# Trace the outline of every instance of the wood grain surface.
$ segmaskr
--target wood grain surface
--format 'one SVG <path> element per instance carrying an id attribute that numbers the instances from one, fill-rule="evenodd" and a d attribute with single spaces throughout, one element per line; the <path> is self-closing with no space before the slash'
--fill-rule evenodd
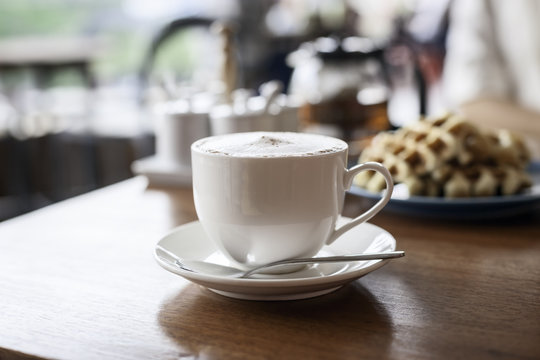
<path id="1" fill-rule="evenodd" d="M 398 216 L 382 213 L 371 221 L 392 233 L 406 256 L 330 294 L 312 299 L 286 302 L 257 302 L 230 299 L 213 293 L 165 271 L 156 264 L 152 254 L 155 243 L 173 227 L 196 219 L 191 189 L 147 189 L 145 179 L 137 178 L 42 209 L 0 224 L 0 359 L 35 358 L 75 359 L 448 359 L 540 359 L 540 213 L 503 221 L 459 223 Z M 359 198 L 348 196 L 344 215 L 352 216 L 366 206 Z"/>

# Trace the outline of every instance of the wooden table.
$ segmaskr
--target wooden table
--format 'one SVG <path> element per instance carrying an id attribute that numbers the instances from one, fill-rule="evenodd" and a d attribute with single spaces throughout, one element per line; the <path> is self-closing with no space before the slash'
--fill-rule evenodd
<path id="1" fill-rule="evenodd" d="M 155 262 L 152 254 L 155 243 L 173 227 L 196 219 L 191 189 L 162 190 L 147 189 L 144 178 L 136 178 L 43 209 L 0 224 L 0 359 L 23 358 L 94 359 L 349 359 L 369 358 L 416 359 L 539 359 L 540 353 L 540 213 L 519 219 L 484 223 L 453 223 L 380 214 L 372 222 L 390 231 L 407 255 L 331 294 L 312 299 L 286 302 L 252 302 L 222 297 L 163 270 Z M 352 215 L 366 204 L 350 195 L 346 202 L 345 214 Z"/>

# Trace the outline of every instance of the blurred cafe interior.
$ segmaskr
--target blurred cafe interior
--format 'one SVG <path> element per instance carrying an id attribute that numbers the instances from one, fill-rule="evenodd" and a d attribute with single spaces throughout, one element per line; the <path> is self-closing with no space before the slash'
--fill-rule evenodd
<path id="1" fill-rule="evenodd" d="M 498 7 L 479 2 L 408 0 L 210 0 L 188 1 L 162 0 L 5 0 L 0 3 L 0 221 L 141 174 L 158 183 L 171 183 L 170 175 L 190 177 L 170 164 L 180 161 L 184 165 L 189 164 L 188 143 L 217 131 L 220 117 L 241 116 L 261 110 L 279 113 L 290 123 L 280 129 L 328 134 L 348 141 L 351 155 L 356 158 L 378 132 L 412 126 L 423 117 L 440 116 L 446 112 L 462 114 L 482 128 L 509 128 L 524 137 L 533 158 L 537 158 L 540 135 L 540 41 L 535 23 L 524 16 L 521 27 L 513 27 L 503 14 L 537 13 L 540 6 L 529 2 L 518 9 L 500 1 Z M 162 117 L 187 113 L 214 114 L 212 124 L 198 130 L 164 121 Z M 490 15 L 498 15 L 500 28 L 486 30 Z M 223 127 L 220 132 L 234 131 Z"/>
<path id="2" fill-rule="evenodd" d="M 540 359 L 540 0 L 0 0 L 0 360 L 23 359 L 451 359 Z"/>

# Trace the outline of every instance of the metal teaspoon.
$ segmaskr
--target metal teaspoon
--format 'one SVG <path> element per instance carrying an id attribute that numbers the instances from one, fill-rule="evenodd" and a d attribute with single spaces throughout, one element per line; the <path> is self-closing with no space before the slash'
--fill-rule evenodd
<path id="1" fill-rule="evenodd" d="M 216 276 L 225 276 L 235 278 L 248 278 L 252 275 L 265 269 L 282 265 L 321 263 L 359 261 L 397 258 L 405 256 L 404 251 L 397 251 L 374 253 L 367 253 L 356 255 L 348 255 L 323 257 L 301 258 L 283 260 L 269 263 L 255 267 L 247 271 L 232 267 L 198 260 L 194 260 L 182 259 L 173 253 L 158 245 L 156 248 L 158 258 L 170 264 L 178 267 L 186 271 L 197 273 L 208 274 Z"/>

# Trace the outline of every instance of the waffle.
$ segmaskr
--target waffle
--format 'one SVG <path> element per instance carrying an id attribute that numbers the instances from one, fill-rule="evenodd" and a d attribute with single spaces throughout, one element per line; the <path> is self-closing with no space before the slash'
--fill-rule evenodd
<path id="1" fill-rule="evenodd" d="M 403 183 L 408 187 L 410 195 L 446 197 L 450 198 L 504 195 L 510 195 L 518 193 L 533 184 L 525 169 L 530 160 L 530 154 L 521 138 L 507 130 L 500 130 L 493 132 L 484 132 L 461 116 L 448 113 L 441 116 L 422 119 L 415 123 L 392 132 L 383 132 L 374 137 L 371 143 L 362 153 L 358 163 L 373 161 L 380 162 L 388 168 L 393 177 L 395 183 Z M 378 173 L 367 171 L 355 177 L 354 184 L 373 192 L 381 192 L 385 187 L 384 178 Z"/>

